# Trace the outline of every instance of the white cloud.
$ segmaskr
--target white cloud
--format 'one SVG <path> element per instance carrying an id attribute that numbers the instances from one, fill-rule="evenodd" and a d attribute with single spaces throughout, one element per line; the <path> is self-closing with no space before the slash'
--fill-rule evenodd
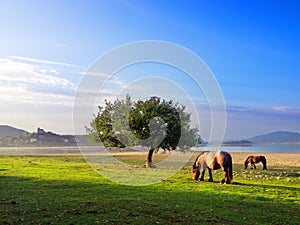
<path id="1" fill-rule="evenodd" d="M 15 56 L 17 57 L 0 57 L 0 97 L 1 113 L 0 124 L 11 124 L 17 127 L 22 127 L 28 130 L 36 129 L 36 127 L 40 126 L 46 129 L 66 133 L 72 133 L 72 108 L 77 85 L 79 71 L 83 69 L 70 64 L 62 63 Z M 70 76 L 74 74 L 78 76 L 72 77 Z"/>
<path id="2" fill-rule="evenodd" d="M 239 139 L 243 138 L 247 138 L 253 136 L 273 131 L 286 130 L 291 131 L 295 131 L 299 132 L 300 122 L 300 109 L 298 108 L 281 107 L 267 108 L 255 108 L 249 107 L 231 106 L 227 106 L 227 114 L 228 118 L 227 129 L 227 137 Z"/>
<path id="3" fill-rule="evenodd" d="M 26 57 L 16 56 L 12 56 L 8 58 L 13 59 L 20 60 L 24 61 L 38 63 L 43 64 L 47 64 L 54 65 L 70 67 L 77 68 L 84 68 L 76 65 L 75 65 L 67 63 L 53 61 L 47 60 L 37 59 Z"/>
<path id="4" fill-rule="evenodd" d="M 53 65 L 50 67 L 49 65 L 45 66 L 38 64 L 39 60 L 33 60 L 30 62 L 21 62 L 15 59 L 7 58 L 0 58 L 0 101 L 4 109 L 6 104 L 27 103 L 30 108 L 32 104 L 47 105 L 60 105 L 71 106 L 73 103 L 76 85 L 68 79 L 60 77 L 62 73 L 61 68 L 58 68 Z"/>
<path id="5" fill-rule="evenodd" d="M 37 65 L 21 62 L 16 61 L 6 58 L 0 58 L 0 81 L 13 82 L 36 83 L 51 85 L 66 86 L 74 86 L 74 84 L 68 80 L 64 78 L 54 76 L 59 74 L 55 69 L 51 68 L 50 69 L 46 67 L 41 67 Z"/>
<path id="6" fill-rule="evenodd" d="M 82 75 L 89 76 L 93 76 L 105 78 L 108 78 L 110 75 L 106 73 L 93 71 L 84 71 L 79 73 Z"/>
<path id="7" fill-rule="evenodd" d="M 62 43 L 58 43 L 54 46 L 59 47 L 66 47 L 67 45 Z"/>
<path id="8" fill-rule="evenodd" d="M 299 108 L 283 107 L 274 107 L 272 110 L 275 112 L 287 114 L 296 114 L 300 115 L 300 110 Z"/>
<path id="9" fill-rule="evenodd" d="M 49 91 L 39 92 L 28 86 L 23 84 L 17 84 L 9 85 L 5 84 L 0 84 L 0 97 L 3 110 L 8 104 L 12 105 L 22 103 L 27 103 L 29 108 L 32 104 L 37 105 L 54 105 L 52 106 L 62 105 L 71 107 L 73 104 L 73 96 L 69 94 L 66 94 L 58 89 L 57 93 Z"/>

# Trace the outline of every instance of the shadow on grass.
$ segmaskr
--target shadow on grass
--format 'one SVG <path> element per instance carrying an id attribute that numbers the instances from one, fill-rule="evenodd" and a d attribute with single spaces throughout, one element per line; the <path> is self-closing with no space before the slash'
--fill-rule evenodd
<path id="1" fill-rule="evenodd" d="M 282 189 L 290 191 L 300 191 L 300 188 L 287 186 L 270 185 L 266 184 L 260 184 L 246 183 L 236 182 L 232 182 L 232 185 L 236 185 L 248 187 L 259 187 L 270 188 L 279 189 L 283 190 Z"/>
<path id="2" fill-rule="evenodd" d="M 272 222 L 282 224 L 292 224 L 299 221 L 299 206 L 285 202 L 278 202 L 266 201 L 264 197 L 255 198 L 245 195 L 241 197 L 238 193 L 234 193 L 234 187 L 243 186 L 251 188 L 255 186 L 259 188 L 266 185 L 257 185 L 235 182 L 231 185 L 223 185 L 212 187 L 205 180 L 203 187 L 196 182 L 181 184 L 178 180 L 171 182 L 172 186 L 168 186 L 168 181 L 153 185 L 141 187 L 118 185 L 102 178 L 94 182 L 70 180 L 47 180 L 13 176 L 1 176 L 0 183 L 1 202 L 13 202 L 17 204 L 0 204 L 0 223 L 5 224 L 91 224 L 95 223 L 110 224 L 177 224 L 181 223 L 188 224 L 200 223 L 205 224 L 252 224 L 258 221 L 262 224 L 268 224 Z M 210 188 L 216 187 L 229 188 L 230 193 L 220 192 L 209 192 Z M 296 191 L 298 188 L 280 187 L 285 190 Z M 185 185 L 184 189 L 179 185 Z M 277 186 L 269 186 L 275 188 Z"/>

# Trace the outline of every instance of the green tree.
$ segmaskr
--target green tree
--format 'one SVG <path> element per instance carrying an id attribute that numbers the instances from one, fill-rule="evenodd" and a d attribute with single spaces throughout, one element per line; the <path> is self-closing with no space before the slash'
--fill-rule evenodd
<path id="1" fill-rule="evenodd" d="M 106 147 L 123 147 L 136 145 L 140 145 L 149 148 L 146 165 L 144 166 L 151 167 L 152 165 L 152 157 L 154 152 L 160 149 L 167 150 L 175 150 L 184 151 L 199 143 L 201 139 L 197 129 L 190 127 L 191 117 L 190 113 L 185 112 L 185 107 L 171 101 L 163 100 L 157 97 L 152 97 L 149 99 L 144 101 L 140 100 L 136 102 L 132 102 L 130 97 L 128 94 L 124 100 L 117 100 L 113 103 L 105 101 L 106 107 L 99 107 L 99 112 L 91 122 L 91 127 L 88 131 L 91 139 L 103 142 Z"/>

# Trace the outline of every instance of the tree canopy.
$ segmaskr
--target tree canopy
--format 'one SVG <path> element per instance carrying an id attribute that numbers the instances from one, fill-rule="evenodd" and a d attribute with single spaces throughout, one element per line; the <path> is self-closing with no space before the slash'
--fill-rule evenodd
<path id="1" fill-rule="evenodd" d="M 138 145 L 149 148 L 149 152 L 147 161 L 147 165 L 151 165 L 153 152 L 160 149 L 167 150 L 175 150 L 184 151 L 192 147 L 201 142 L 201 138 L 196 128 L 190 128 L 191 117 L 190 113 L 185 112 L 186 107 L 172 101 L 167 101 L 158 97 L 152 97 L 147 100 L 140 100 L 135 103 L 128 94 L 125 99 L 121 100 L 118 99 L 113 102 L 105 101 L 105 107 L 98 106 L 99 110 L 91 122 L 88 131 L 91 140 L 96 141 L 100 141 L 107 147 L 118 147 L 123 148 Z"/>

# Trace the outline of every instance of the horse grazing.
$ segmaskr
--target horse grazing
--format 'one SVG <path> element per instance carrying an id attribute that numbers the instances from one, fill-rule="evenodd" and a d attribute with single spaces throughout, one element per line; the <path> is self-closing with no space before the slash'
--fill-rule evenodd
<path id="1" fill-rule="evenodd" d="M 247 157 L 244 163 L 244 169 L 247 169 L 249 163 L 251 163 L 251 170 L 253 166 L 254 169 L 256 169 L 255 163 L 257 163 L 262 162 L 263 166 L 263 170 L 266 170 L 267 168 L 266 158 L 263 156 L 250 156 L 248 157 Z"/>
<path id="2" fill-rule="evenodd" d="M 193 165 L 193 174 L 192 178 L 195 180 L 198 180 L 201 170 L 201 174 L 200 181 L 203 181 L 206 168 L 207 168 L 209 173 L 209 177 L 208 181 L 213 182 L 212 171 L 210 170 L 214 170 L 221 169 L 225 172 L 224 177 L 221 181 L 222 185 L 226 181 L 227 185 L 231 183 L 233 178 L 232 169 L 232 159 L 231 155 L 227 152 L 221 151 L 213 152 L 205 151 L 201 153 L 200 153 L 198 157 L 196 159 Z"/>

